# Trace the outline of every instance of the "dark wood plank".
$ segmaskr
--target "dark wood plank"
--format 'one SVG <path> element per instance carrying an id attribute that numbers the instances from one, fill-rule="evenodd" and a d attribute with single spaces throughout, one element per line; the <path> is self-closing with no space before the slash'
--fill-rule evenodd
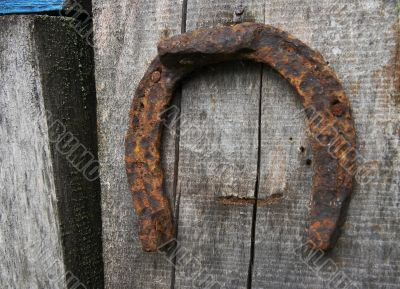
<path id="1" fill-rule="evenodd" d="M 45 108 L 47 113 L 47 120 L 50 139 L 50 145 L 59 216 L 65 266 L 67 271 L 71 272 L 88 288 L 102 288 L 104 284 L 101 235 L 102 227 L 101 218 L 100 185 L 98 173 L 96 119 L 96 101 L 93 50 L 86 42 L 73 28 L 75 21 L 64 17 L 57 17 L 37 16 L 34 22 L 34 40 L 38 64 L 37 72 L 40 76 Z"/>
<path id="2" fill-rule="evenodd" d="M 161 253 L 143 253 L 138 236 L 138 220 L 134 213 L 131 196 L 127 183 L 124 165 L 124 150 L 123 145 L 128 122 L 128 113 L 132 97 L 139 82 L 151 60 L 156 56 L 156 44 L 163 37 L 181 33 L 182 1 L 152 1 L 118 2 L 106 0 L 93 1 L 95 41 L 96 51 L 96 72 L 98 107 L 99 155 L 101 166 L 102 201 L 103 215 L 103 230 L 105 273 L 106 288 L 170 288 L 171 284 L 172 265 L 170 260 Z M 163 159 L 166 176 L 166 189 L 172 200 L 174 178 L 175 152 L 175 136 L 167 131 L 164 135 Z"/>
<path id="3" fill-rule="evenodd" d="M 262 103 L 262 135 L 260 197 L 283 196 L 280 200 L 267 207 L 258 207 L 257 216 L 253 288 L 346 288 L 397 288 L 400 282 L 399 267 L 400 247 L 393 241 L 399 238 L 399 164 L 398 129 L 399 125 L 398 48 L 398 12 L 395 1 L 321 1 L 309 3 L 302 1 L 275 1 L 269 2 L 266 12 L 266 22 L 287 30 L 321 52 L 336 71 L 344 86 L 352 104 L 357 132 L 360 164 L 370 168 L 376 177 L 369 182 L 358 181 L 345 226 L 336 248 L 330 253 L 307 256 L 308 252 L 302 251 L 307 221 L 311 188 L 312 168 L 307 163 L 308 158 L 312 161 L 305 129 L 304 115 L 293 91 L 276 75 L 268 71 L 264 72 Z"/>

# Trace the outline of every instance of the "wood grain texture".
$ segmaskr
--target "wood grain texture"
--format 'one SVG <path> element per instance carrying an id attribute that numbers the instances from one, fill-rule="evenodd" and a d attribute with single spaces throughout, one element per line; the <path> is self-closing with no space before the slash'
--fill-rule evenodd
<path id="1" fill-rule="evenodd" d="M 93 70 L 93 57 L 90 47 L 76 33 L 70 19 L 59 17 L 33 16 L 6 16 L 1 18 L 1 60 L 0 64 L 2 81 L 0 113 L 1 119 L 1 169 L 1 186 L 2 191 L 1 210 L 2 228 L 0 236 L 2 250 L 0 263 L 2 288 L 85 288 L 103 288 L 103 273 L 101 237 L 101 217 L 99 183 L 97 171 L 89 175 L 83 169 L 90 161 L 96 165 L 95 100 Z"/>
<path id="2" fill-rule="evenodd" d="M 0 162 L 0 281 L 0 288 L 32 289 L 51 288 L 65 288 L 64 276 L 65 270 L 56 200 L 56 190 L 54 180 L 54 174 L 51 158 L 42 87 L 36 60 L 36 53 L 32 31 L 34 23 L 34 17 L 12 17 L 0 18 L 0 72 L 1 78 L 0 101 Z"/>
<path id="3" fill-rule="evenodd" d="M 178 182 L 177 192 L 179 201 L 178 241 L 183 251 L 191 252 L 188 256 L 180 258 L 177 262 L 175 288 L 246 288 L 250 263 L 253 205 L 224 205 L 217 199 L 223 197 L 232 199 L 254 198 L 257 173 L 259 109 L 261 73 L 261 65 L 242 62 L 236 62 L 206 68 L 197 72 L 183 85 L 181 105 Z M 187 10 L 187 31 L 202 27 L 215 27 L 232 22 L 235 5 L 239 3 L 234 1 L 195 1 L 189 0 Z M 263 1 L 249 1 L 246 5 L 246 20 L 263 22 Z"/>
<path id="4" fill-rule="evenodd" d="M 313 1 L 270 1 L 266 10 L 266 22 L 290 32 L 321 52 L 335 70 L 342 81 L 352 105 L 358 139 L 359 164 L 371 168 L 373 178 L 368 184 L 358 182 L 343 231 L 336 248 L 327 254 L 310 256 L 301 246 L 304 241 L 311 187 L 312 169 L 307 160 L 312 160 L 304 122 L 304 113 L 299 109 L 300 105 L 289 85 L 274 74 L 266 71 L 263 78 L 262 113 L 262 132 L 260 197 L 281 194 L 283 198 L 277 203 L 268 207 L 259 207 L 257 211 L 253 288 L 345 288 L 397 288 L 400 282 L 399 267 L 400 247 L 393 241 L 399 238 L 399 183 L 399 136 L 398 35 L 398 12 L 395 1 Z"/>
<path id="5" fill-rule="evenodd" d="M 93 50 L 79 34 L 74 29 L 76 22 L 71 18 L 39 16 L 35 17 L 34 32 L 35 47 L 45 107 L 48 114 L 48 132 L 51 140 L 50 145 L 56 191 L 65 266 L 67 271 L 71 272 L 88 288 L 100 288 L 104 286 L 102 261 L 100 183 L 98 175 L 96 124 L 96 103 Z"/>
<path id="6" fill-rule="evenodd" d="M 127 183 L 124 166 L 124 138 L 128 123 L 128 113 L 130 104 L 136 88 L 147 67 L 156 54 L 156 45 L 161 38 L 181 32 L 182 6 L 182 1 L 118 1 L 98 0 L 93 2 L 93 12 L 94 16 L 96 72 L 98 108 L 99 157 L 101 164 L 102 207 L 103 215 L 103 239 L 104 247 L 103 252 L 105 267 L 105 288 L 171 288 L 172 263 L 160 253 L 149 254 L 143 252 L 137 235 L 138 229 L 138 221 L 134 213 L 131 196 Z M 172 197 L 173 193 L 175 157 L 175 135 L 167 132 L 164 135 L 163 159 L 166 175 L 166 191 Z"/>

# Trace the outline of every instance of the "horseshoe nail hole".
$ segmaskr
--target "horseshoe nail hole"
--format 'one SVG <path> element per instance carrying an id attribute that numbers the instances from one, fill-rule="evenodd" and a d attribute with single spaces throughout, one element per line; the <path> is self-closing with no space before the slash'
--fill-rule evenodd
<path id="1" fill-rule="evenodd" d="M 134 116 L 132 120 L 132 122 L 134 126 L 138 126 L 139 124 L 139 118 L 136 116 Z"/>
<path id="2" fill-rule="evenodd" d="M 302 146 L 299 148 L 300 152 L 304 153 L 305 152 L 305 148 Z"/>
<path id="3" fill-rule="evenodd" d="M 328 61 L 325 63 L 328 65 L 331 63 Z"/>
<path id="4" fill-rule="evenodd" d="M 151 80 L 156 83 L 157 82 L 160 80 L 161 76 L 161 75 L 160 71 L 157 70 L 153 72 L 151 76 Z"/>
<path id="5" fill-rule="evenodd" d="M 293 47 L 289 46 L 288 47 L 287 45 L 286 50 L 288 53 L 293 53 L 295 50 Z"/>
<path id="6" fill-rule="evenodd" d="M 142 139 L 140 142 L 140 144 L 141 148 L 146 149 L 149 147 L 149 141 L 146 139 Z"/>
<path id="7" fill-rule="evenodd" d="M 289 141 L 293 141 L 293 138 L 291 137 L 290 136 Z"/>
<path id="8" fill-rule="evenodd" d="M 345 114 L 346 109 L 345 105 L 344 105 L 337 99 L 333 101 L 331 105 L 331 109 L 334 116 L 339 117 L 343 116 L 344 112 Z"/>
<path id="9" fill-rule="evenodd" d="M 310 166 L 312 164 L 312 160 L 311 159 L 307 159 L 306 161 L 306 165 Z"/>

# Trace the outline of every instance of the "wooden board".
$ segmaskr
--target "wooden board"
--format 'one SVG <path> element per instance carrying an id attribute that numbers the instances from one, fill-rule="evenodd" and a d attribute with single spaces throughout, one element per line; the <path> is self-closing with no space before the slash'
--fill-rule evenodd
<path id="1" fill-rule="evenodd" d="M 262 112 L 262 132 L 260 197 L 280 196 L 281 200 L 271 206 L 258 208 L 255 244 L 255 262 L 252 288 L 346 288 L 390 288 L 397 288 L 400 283 L 399 268 L 400 247 L 393 242 L 400 237 L 399 219 L 399 119 L 398 52 L 398 8 L 395 1 L 322 1 L 314 2 L 269 0 L 266 12 L 266 22 L 286 30 L 320 51 L 336 71 L 343 84 L 352 104 L 358 139 L 358 153 L 363 159 L 360 163 L 372 168 L 377 178 L 367 184 L 358 182 L 349 210 L 348 218 L 337 247 L 331 253 L 310 255 L 308 251 L 302 252 L 311 190 L 312 160 L 303 112 L 295 93 L 286 82 L 270 71 L 265 71 L 263 79 Z"/>
<path id="2" fill-rule="evenodd" d="M 37 74 L 31 27 L 33 23 L 32 18 L 5 17 L 0 19 L 0 44 L 1 62 L 0 67 L 2 82 L 0 93 L 0 136 L 2 140 L 0 147 L 1 168 L 0 175 L 0 186 L 1 190 L 0 203 L 1 218 L 0 227 L 0 288 L 64 288 L 65 283 L 61 280 L 59 284 L 52 284 L 47 276 L 57 276 L 62 279 L 65 270 L 59 231 L 59 222 L 56 204 L 56 196 L 50 152 L 43 98 L 41 91 L 41 84 Z"/>
<path id="3" fill-rule="evenodd" d="M 182 251 L 176 262 L 175 288 L 195 288 L 201 284 L 206 288 L 246 288 L 248 281 L 248 273 L 250 264 L 253 210 L 253 205 L 223 205 L 226 200 L 240 203 L 244 199 L 254 199 L 257 176 L 258 139 L 261 71 L 261 66 L 257 64 L 237 62 L 206 68 L 197 72 L 183 85 L 181 105 L 178 182 L 177 192 L 179 201 L 178 240 L 179 247 Z M 224 1 L 188 1 L 187 12 L 187 31 L 202 27 L 213 27 L 232 22 L 236 3 Z M 263 21 L 263 11 L 260 1 L 250 1 L 246 8 L 247 18 L 258 21 Z M 182 252 L 191 252 L 186 256 Z"/>
<path id="4" fill-rule="evenodd" d="M 150 62 L 156 55 L 156 45 L 160 38 L 181 33 L 182 9 L 182 1 L 153 1 L 143 0 L 134 2 L 98 0 L 93 2 L 96 55 L 96 73 L 98 108 L 99 157 L 101 164 L 102 203 L 103 217 L 103 236 L 104 248 L 103 252 L 105 267 L 105 288 L 170 288 L 171 284 L 172 265 L 169 259 L 158 253 L 149 254 L 143 252 L 137 235 L 138 229 L 138 221 L 134 213 L 131 195 L 127 183 L 124 165 L 124 150 L 123 145 L 128 122 L 128 112 L 135 89 Z M 166 189 L 171 198 L 173 194 L 175 155 L 174 134 L 164 133 L 163 159 L 166 170 Z"/>
<path id="5" fill-rule="evenodd" d="M 34 39 L 37 52 L 38 69 L 48 121 L 51 155 L 53 162 L 53 169 L 57 198 L 57 203 L 60 221 L 64 259 L 66 270 L 72 272 L 87 288 L 97 288 L 103 286 L 103 263 L 102 258 L 100 184 L 98 172 L 96 124 L 96 107 L 93 50 L 79 34 L 75 31 L 72 19 L 61 17 L 44 17 L 35 17 L 34 28 Z"/>
<path id="6" fill-rule="evenodd" d="M 99 288 L 103 287 L 103 273 L 101 237 L 101 221 L 99 183 L 97 171 L 87 175 L 83 168 L 91 161 L 96 167 L 95 104 L 93 69 L 93 61 L 90 49 L 72 28 L 71 20 L 60 17 L 31 16 L 5 16 L 0 18 L 0 67 L 2 83 L 0 93 L 0 136 L 2 140 L 0 147 L 1 208 L 0 253 L 0 288 Z M 71 143 L 72 138 L 65 138 L 67 134 L 74 137 Z"/>

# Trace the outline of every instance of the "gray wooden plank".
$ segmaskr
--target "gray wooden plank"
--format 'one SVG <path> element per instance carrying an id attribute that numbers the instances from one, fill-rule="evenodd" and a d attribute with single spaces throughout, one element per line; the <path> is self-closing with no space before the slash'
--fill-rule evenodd
<path id="1" fill-rule="evenodd" d="M 329 253 L 309 255 L 303 246 L 311 190 L 312 168 L 307 163 L 308 159 L 312 160 L 304 122 L 304 115 L 294 93 L 287 83 L 271 72 L 265 71 L 263 80 L 260 188 L 260 197 L 269 197 L 275 194 L 281 194 L 281 200 L 268 207 L 258 207 L 256 228 L 253 288 L 346 288 L 398 288 L 400 282 L 399 267 L 400 248 L 394 240 L 399 238 L 399 129 L 398 42 L 398 11 L 396 1 L 322 1 L 314 2 L 270 0 L 266 11 L 266 22 L 286 30 L 320 51 L 330 63 L 342 80 L 353 109 L 358 139 L 358 151 L 361 163 L 373 173 L 370 182 L 358 181 L 343 233 L 335 249 Z"/>
<path id="2" fill-rule="evenodd" d="M 32 289 L 51 288 L 65 288 L 64 274 L 65 270 L 61 243 L 60 226 L 57 209 L 53 167 L 52 166 L 41 80 L 37 70 L 36 53 L 32 31 L 34 23 L 34 17 L 21 17 L 10 16 L 0 18 L 0 73 L 1 77 L 0 106 L 0 177 L 0 288 Z"/>
<path id="3" fill-rule="evenodd" d="M 105 267 L 105 288 L 170 288 L 171 284 L 172 264 L 165 256 L 159 253 L 146 253 L 142 251 L 140 242 L 138 238 L 138 220 L 135 215 L 124 169 L 124 153 L 123 144 L 128 122 L 128 112 L 134 92 L 149 63 L 156 55 L 156 45 L 161 38 L 181 33 L 182 1 L 178 0 L 168 1 L 120 1 L 98 0 L 93 2 L 95 41 L 96 79 L 97 83 L 98 113 L 99 153 L 102 193 L 103 233 L 103 252 Z M 172 199 L 174 173 L 175 149 L 174 135 L 167 132 L 164 135 L 163 159 L 166 176 L 166 189 Z"/>
<path id="4" fill-rule="evenodd" d="M 290 86 L 288 82 L 270 68 L 265 67 L 263 71 L 262 105 L 261 108 L 261 141 L 260 164 L 260 173 L 259 192 L 258 197 L 261 199 L 278 198 L 278 199 L 286 197 L 288 186 L 288 182 L 293 182 L 289 185 L 296 187 L 298 185 L 308 188 L 307 183 L 311 176 L 312 171 L 310 165 L 310 147 L 307 139 L 306 126 L 304 119 L 304 114 L 300 98 L 297 96 L 297 92 Z"/>
<path id="5" fill-rule="evenodd" d="M 205 68 L 197 72 L 183 84 L 181 106 L 178 180 L 177 195 L 179 210 L 178 233 L 178 254 L 176 262 L 175 288 L 246 288 L 251 254 L 251 236 L 253 205 L 223 205 L 220 198 L 240 201 L 243 198 L 254 198 L 257 170 L 258 142 L 258 126 L 261 65 L 238 62 Z M 211 1 L 201 1 L 189 0 L 187 8 L 187 31 L 202 27 L 213 27 L 233 22 L 234 6 L 240 2 L 219 0 Z M 244 19 L 250 21 L 263 21 L 263 1 L 247 1 Z"/>

